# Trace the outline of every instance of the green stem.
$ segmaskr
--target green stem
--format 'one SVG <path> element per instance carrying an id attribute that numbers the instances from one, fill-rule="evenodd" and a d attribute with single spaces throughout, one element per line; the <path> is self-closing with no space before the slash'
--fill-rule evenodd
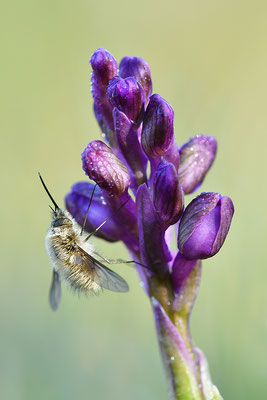
<path id="1" fill-rule="evenodd" d="M 158 339 L 170 393 L 171 399 L 176 400 L 223 400 L 217 389 L 211 382 L 207 363 L 203 354 L 200 350 L 193 347 L 190 332 L 189 323 L 190 315 L 198 289 L 201 271 L 201 265 L 199 261 L 191 272 L 178 295 L 174 294 L 169 274 L 164 276 L 154 276 L 149 279 L 149 293 L 155 317 Z"/>

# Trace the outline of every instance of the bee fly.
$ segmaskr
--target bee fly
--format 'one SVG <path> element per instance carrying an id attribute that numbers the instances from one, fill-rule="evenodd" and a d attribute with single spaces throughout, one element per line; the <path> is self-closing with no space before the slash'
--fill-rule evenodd
<path id="1" fill-rule="evenodd" d="M 51 206 L 52 212 L 52 221 L 51 226 L 48 230 L 45 241 L 46 243 L 46 248 L 52 264 L 53 270 L 52 282 L 49 295 L 50 306 L 53 310 L 57 309 L 60 301 L 61 293 L 61 281 L 65 282 L 67 286 L 76 291 L 85 293 L 92 292 L 96 293 L 102 288 L 117 292 L 127 292 L 129 289 L 127 282 L 120 276 L 98 260 L 93 255 L 100 257 L 106 262 L 110 263 L 117 263 L 126 262 L 122 260 L 111 261 L 103 257 L 95 251 L 92 245 L 88 243 L 88 239 L 97 232 L 107 220 L 102 223 L 95 231 L 88 236 L 83 235 L 83 231 L 89 209 L 92 200 L 93 192 L 90 201 L 82 230 L 79 233 L 79 228 L 76 222 L 67 211 L 60 209 L 48 190 L 39 172 L 40 179 L 44 188 L 54 205 L 55 211 Z M 134 261 L 125 261 L 129 263 Z"/>

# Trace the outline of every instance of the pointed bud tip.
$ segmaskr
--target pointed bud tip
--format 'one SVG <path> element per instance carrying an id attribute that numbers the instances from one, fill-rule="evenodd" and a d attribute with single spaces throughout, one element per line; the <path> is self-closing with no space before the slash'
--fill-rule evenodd
<path id="1" fill-rule="evenodd" d="M 109 80 L 113 78 L 117 74 L 118 68 L 116 60 L 112 55 L 112 54 L 105 49 L 101 47 L 95 51 L 91 57 L 90 61 L 91 67 L 92 65 L 93 72 L 98 80 L 103 84 L 108 84 Z"/>
<path id="2" fill-rule="evenodd" d="M 133 77 L 140 83 L 144 90 L 147 102 L 152 92 L 152 85 L 150 69 L 148 64 L 145 60 L 140 57 L 124 57 L 121 61 L 119 67 L 119 74 L 122 78 Z"/>

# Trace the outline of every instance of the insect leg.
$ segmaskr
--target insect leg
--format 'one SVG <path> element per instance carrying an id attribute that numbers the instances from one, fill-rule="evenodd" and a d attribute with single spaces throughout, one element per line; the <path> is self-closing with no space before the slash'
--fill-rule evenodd
<path id="1" fill-rule="evenodd" d="M 88 216 L 89 211 L 92 201 L 93 197 L 97 184 L 95 184 L 95 185 L 92 192 L 89 203 L 85 217 L 81 231 L 80 235 L 81 237 L 85 228 L 86 221 Z"/>
<path id="2" fill-rule="evenodd" d="M 95 255 L 96 255 L 104 261 L 110 265 L 115 264 L 136 264 L 142 266 L 142 267 L 147 269 L 153 272 L 152 269 L 145 265 L 137 261 L 131 260 L 127 260 L 119 259 L 115 260 L 111 259 L 111 260 L 103 256 L 97 252 L 95 251 L 93 251 Z"/>
<path id="3" fill-rule="evenodd" d="M 105 220 L 91 233 L 85 238 L 85 241 L 89 240 L 92 236 L 96 234 L 99 229 L 111 218 L 116 215 L 119 210 L 131 199 L 130 195 L 129 198 L 114 212 Z"/>

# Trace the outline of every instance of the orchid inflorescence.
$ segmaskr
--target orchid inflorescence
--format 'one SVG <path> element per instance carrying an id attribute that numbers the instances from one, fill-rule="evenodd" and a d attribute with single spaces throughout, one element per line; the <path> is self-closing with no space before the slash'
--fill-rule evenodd
<path id="1" fill-rule="evenodd" d="M 82 154 L 83 168 L 87 176 L 97 183 L 90 210 L 90 217 L 86 220 L 85 230 L 91 232 L 107 218 L 113 215 L 96 234 L 109 242 L 122 241 L 127 247 L 132 258 L 148 268 L 135 265 L 145 290 L 151 300 L 161 352 L 172 398 L 181 400 L 222 399 L 217 389 L 211 382 L 206 361 L 202 352 L 193 346 L 189 328 L 189 319 L 198 290 L 201 272 L 201 260 L 215 255 L 223 245 L 229 229 L 234 210 L 231 198 L 212 192 L 199 194 L 184 209 L 184 196 L 198 189 L 214 161 L 217 148 L 216 139 L 211 136 L 197 135 L 178 148 L 174 136 L 174 111 L 167 101 L 157 94 L 152 94 L 152 85 L 150 69 L 146 61 L 138 57 L 124 57 L 118 66 L 114 57 L 105 48 L 98 48 L 92 56 L 90 62 L 92 67 L 91 86 L 94 103 L 94 112 L 105 141 L 95 140 L 89 143 Z M 74 185 L 66 198 L 67 209 L 79 224 L 83 225 L 94 183 L 80 182 Z M 177 250 L 171 250 L 174 232 L 177 237 Z"/>

